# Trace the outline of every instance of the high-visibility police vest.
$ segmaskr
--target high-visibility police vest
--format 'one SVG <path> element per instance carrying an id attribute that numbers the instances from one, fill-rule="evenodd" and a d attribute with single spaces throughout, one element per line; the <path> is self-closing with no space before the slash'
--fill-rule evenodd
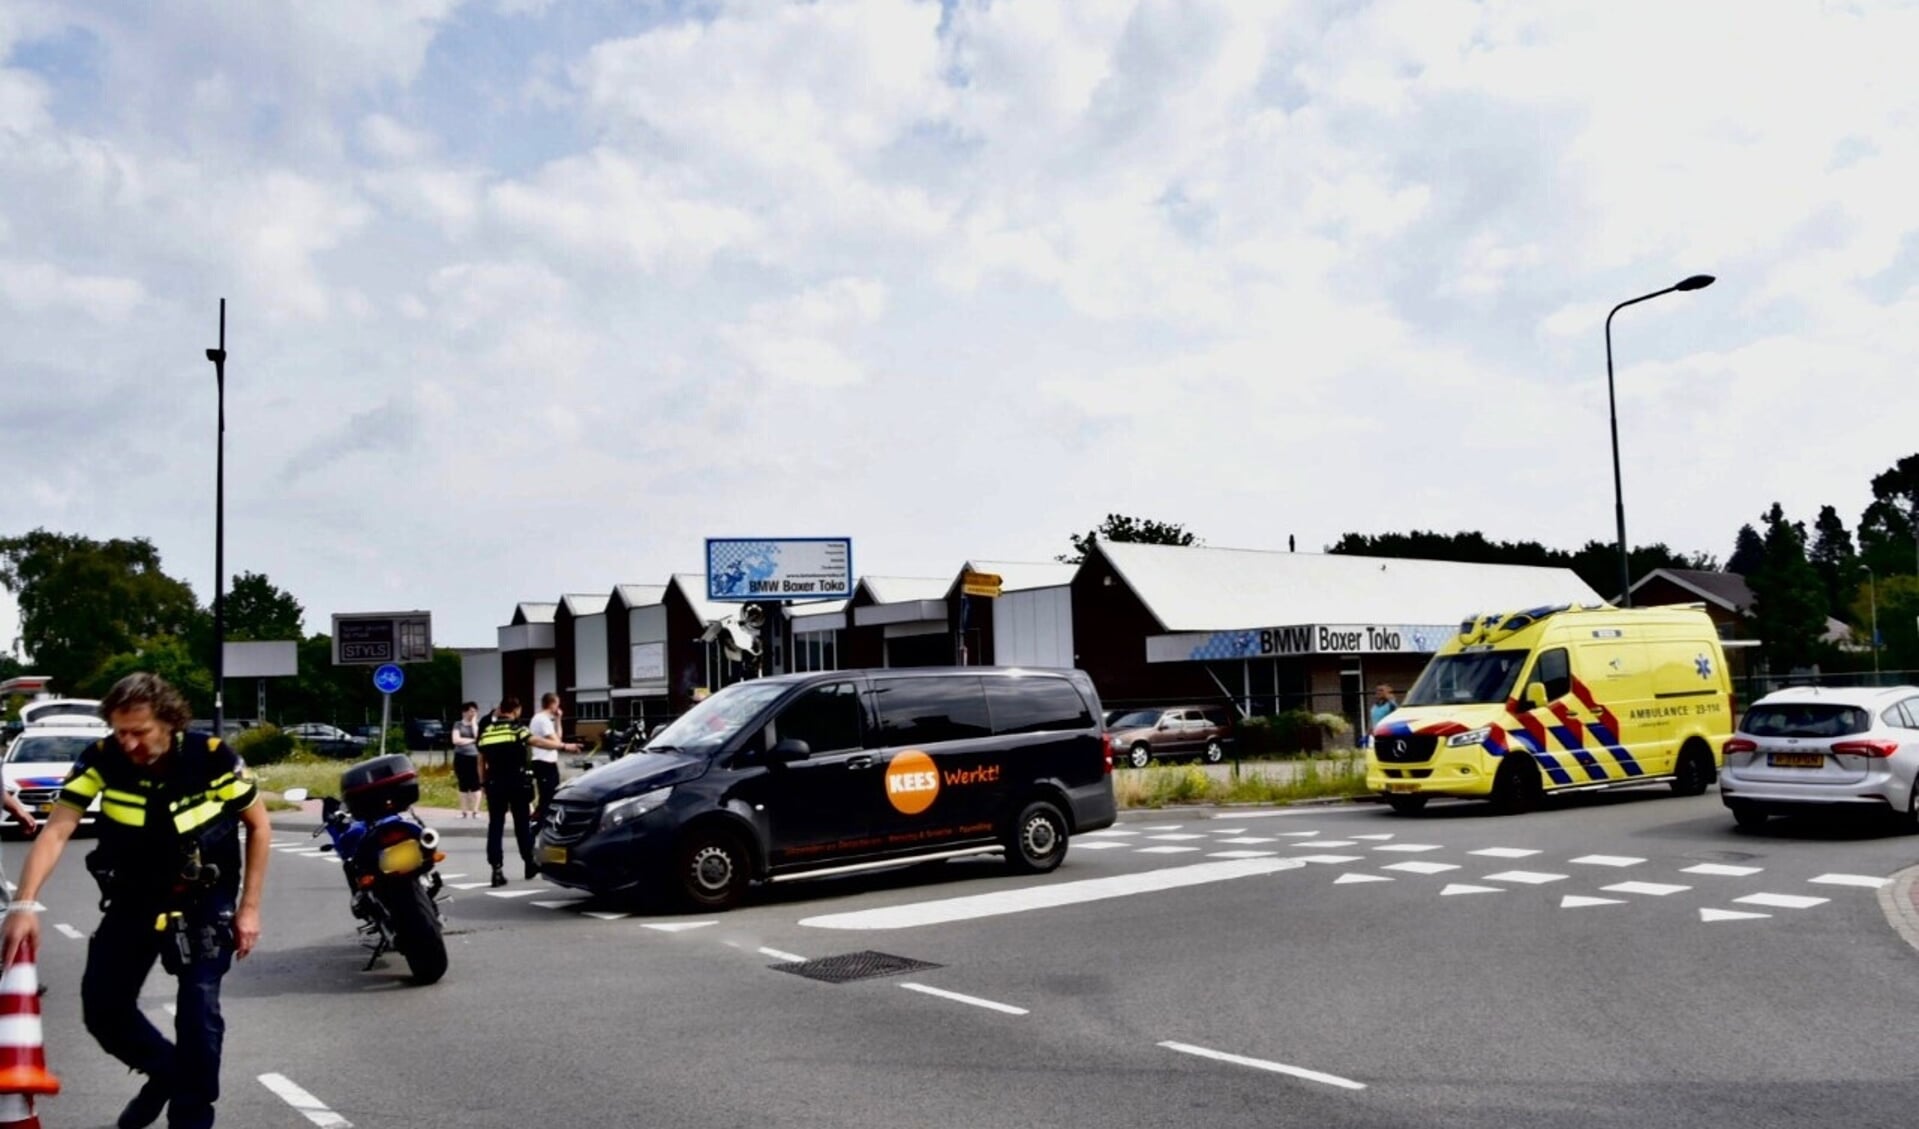
<path id="1" fill-rule="evenodd" d="M 486 772 L 490 774 L 511 774 L 526 771 L 530 765 L 528 741 L 530 731 L 517 720 L 496 718 L 489 721 L 482 729 L 477 741 L 478 751 L 483 760 Z"/>
<path id="2" fill-rule="evenodd" d="M 115 875 L 113 900 L 155 901 L 177 893 L 182 861 L 197 847 L 199 864 L 218 866 L 218 877 L 209 887 L 237 897 L 240 879 L 239 814 L 259 801 L 257 787 L 239 756 L 217 739 L 198 733 L 179 733 L 166 757 L 154 769 L 135 764 L 111 737 L 88 746 L 77 759 L 56 802 L 84 814 L 97 796 L 100 802 L 99 837 L 102 858 Z"/>

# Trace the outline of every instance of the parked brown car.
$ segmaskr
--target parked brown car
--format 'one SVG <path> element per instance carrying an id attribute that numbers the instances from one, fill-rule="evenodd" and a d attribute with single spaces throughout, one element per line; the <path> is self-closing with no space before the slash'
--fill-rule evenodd
<path id="1" fill-rule="evenodd" d="M 1218 706 L 1177 706 L 1128 711 L 1108 725 L 1116 760 L 1141 769 L 1155 759 L 1193 758 L 1216 764 L 1224 759 L 1226 744 L 1232 740 L 1232 726 L 1228 710 Z"/>

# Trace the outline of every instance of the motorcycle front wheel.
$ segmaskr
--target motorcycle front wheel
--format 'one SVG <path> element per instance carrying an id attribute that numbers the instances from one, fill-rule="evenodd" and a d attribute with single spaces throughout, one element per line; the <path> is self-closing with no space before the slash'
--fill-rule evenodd
<path id="1" fill-rule="evenodd" d="M 429 985 L 441 980 L 448 968 L 448 953 L 442 933 L 440 920 L 431 896 L 418 879 L 410 879 L 388 890 L 387 908 L 394 937 L 394 946 L 407 961 L 414 984 Z"/>

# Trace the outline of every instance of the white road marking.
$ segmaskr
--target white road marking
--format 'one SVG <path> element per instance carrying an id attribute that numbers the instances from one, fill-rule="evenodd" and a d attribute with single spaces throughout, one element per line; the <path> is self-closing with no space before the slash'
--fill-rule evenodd
<path id="1" fill-rule="evenodd" d="M 1515 859 L 1528 857 L 1542 853 L 1537 849 L 1498 847 L 1471 850 L 1467 853 L 1475 856 L 1508 859 Z"/>
<path id="2" fill-rule="evenodd" d="M 1891 882 L 1890 878 L 1850 874 L 1830 873 L 1810 879 L 1809 883 L 1878 889 L 1887 885 Z"/>
<path id="3" fill-rule="evenodd" d="M 269 1073 L 258 1076 L 258 1080 L 272 1092 L 307 1118 L 311 1123 L 324 1129 L 351 1129 L 352 1123 L 326 1106 L 316 1097 L 281 1074 Z"/>
<path id="4" fill-rule="evenodd" d="M 563 909 L 572 907 L 579 904 L 583 899 L 566 899 L 562 900 L 546 900 L 536 901 L 528 903 L 541 908 L 556 909 Z"/>
<path id="5" fill-rule="evenodd" d="M 1204 835 L 1193 833 L 1168 833 L 1148 836 L 1149 839 L 1156 841 L 1187 841 L 1203 839 Z"/>
<path id="6" fill-rule="evenodd" d="M 1759 893 L 1733 899 L 1734 903 L 1765 906 L 1779 908 L 1804 909 L 1828 902 L 1827 898 L 1785 894 Z"/>
<path id="7" fill-rule="evenodd" d="M 1315 839 L 1297 841 L 1287 845 L 1292 847 L 1307 848 L 1339 848 L 1352 847 L 1356 845 L 1353 840 L 1331 839 Z"/>
<path id="8" fill-rule="evenodd" d="M 756 950 L 760 954 L 782 962 L 793 963 L 805 962 L 808 958 L 768 947 L 761 947 Z"/>
<path id="9" fill-rule="evenodd" d="M 526 888 L 528 889 L 500 890 L 489 890 L 488 896 L 500 898 L 518 898 L 548 892 L 537 888 Z"/>
<path id="10" fill-rule="evenodd" d="M 997 916 L 1271 874 L 1303 868 L 1303 861 L 1287 858 L 1206 861 L 1185 866 L 1158 868 L 1129 874 L 1035 886 L 805 918 L 798 923 L 813 928 L 856 930 L 892 930 Z"/>
<path id="11" fill-rule="evenodd" d="M 1584 856 L 1571 860 L 1573 864 L 1593 865 L 1620 868 L 1637 865 L 1646 862 L 1644 858 L 1596 854 Z"/>
<path id="12" fill-rule="evenodd" d="M 1291 832 L 1278 832 L 1282 836 L 1298 838 L 1305 838 L 1319 836 L 1319 831 L 1293 831 Z"/>
<path id="13" fill-rule="evenodd" d="M 1696 874 L 1710 876 L 1741 877 L 1748 876 L 1762 872 L 1763 868 L 1721 864 L 1704 863 L 1682 869 L 1681 873 Z"/>
<path id="14" fill-rule="evenodd" d="M 1699 913 L 1701 922 L 1770 918 L 1772 914 L 1727 910 L 1712 908 L 1700 908 Z"/>
<path id="15" fill-rule="evenodd" d="M 1356 834 L 1350 837 L 1357 840 L 1384 841 L 1390 840 L 1395 837 L 1395 833 L 1374 833 L 1370 834 Z"/>
<path id="16" fill-rule="evenodd" d="M 688 931 L 718 924 L 718 920 L 705 920 L 707 921 L 644 923 L 643 927 L 652 930 L 670 933 L 675 933 Z"/>
<path id="17" fill-rule="evenodd" d="M 1200 847 L 1163 845 L 1145 848 L 1141 848 L 1135 853 L 1164 854 L 1195 852 L 1200 851 Z"/>
<path id="18" fill-rule="evenodd" d="M 1245 834 L 1247 829 L 1243 828 L 1215 828 L 1210 830 L 1212 834 L 1219 835 L 1241 835 Z"/>
<path id="19" fill-rule="evenodd" d="M 1250 837 L 1242 836 L 1220 840 L 1222 843 L 1238 845 L 1261 845 L 1276 842 L 1274 837 Z"/>
<path id="20" fill-rule="evenodd" d="M 69 924 L 65 923 L 57 923 L 54 928 L 67 938 L 74 940 L 82 940 L 85 936 L 80 930 Z"/>
<path id="21" fill-rule="evenodd" d="M 1386 882 L 1395 881 L 1391 876 L 1375 875 L 1358 872 L 1345 872 L 1333 881 L 1335 885 Z"/>
<path id="22" fill-rule="evenodd" d="M 1271 1061 L 1263 1060 L 1172 1041 L 1161 1041 L 1158 1046 L 1182 1053 L 1281 1074 L 1352 1090 L 1363 1090 L 1365 1083 L 1322 1072 Z"/>
<path id="23" fill-rule="evenodd" d="M 178 1012 L 177 1005 L 172 1003 L 163 1004 L 162 1010 L 170 1017 L 177 1017 Z"/>
<path id="24" fill-rule="evenodd" d="M 458 879 L 462 879 L 468 877 L 463 873 L 442 873 L 441 877 L 443 882 L 449 882 Z"/>
<path id="25" fill-rule="evenodd" d="M 1485 876 L 1484 881 L 1499 881 L 1535 885 L 1540 885 L 1566 879 L 1568 875 L 1551 873 L 1513 870 Z"/>
<path id="26" fill-rule="evenodd" d="M 1241 859 L 1271 857 L 1278 853 L 1274 851 L 1268 851 L 1239 849 L 1235 850 L 1212 852 L 1206 856 L 1212 858 Z"/>
<path id="27" fill-rule="evenodd" d="M 1100 830 L 1086 833 L 1079 838 L 1098 837 L 1125 837 L 1138 835 L 1140 832 L 1132 830 L 1113 828 L 1107 828 Z"/>
<path id="28" fill-rule="evenodd" d="M 451 883 L 450 888 L 463 891 L 467 891 L 488 886 L 491 884 L 485 881 L 475 881 L 473 882 Z"/>
<path id="29" fill-rule="evenodd" d="M 1385 865 L 1380 869 L 1429 875 L 1460 869 L 1457 864 L 1420 861 L 1415 860 L 1395 863 Z"/>
<path id="30" fill-rule="evenodd" d="M 1441 896 L 1502 892 L 1507 892 L 1502 888 L 1460 883 L 1455 883 L 1447 885 L 1441 892 Z"/>
<path id="31" fill-rule="evenodd" d="M 1300 862 L 1326 864 L 1340 864 L 1360 861 L 1360 856 L 1356 856 L 1332 854 L 1316 854 L 1318 855 L 1295 856 L 1295 860 Z"/>
<path id="32" fill-rule="evenodd" d="M 584 911 L 582 915 L 604 921 L 617 921 L 633 916 L 629 913 L 609 911 Z"/>
<path id="33" fill-rule="evenodd" d="M 1580 908 L 1600 905 L 1619 904 L 1624 904 L 1624 899 L 1606 898 L 1578 895 L 1567 895 L 1562 898 L 1559 908 Z"/>
<path id="34" fill-rule="evenodd" d="M 1083 836 L 1073 845 L 1079 850 L 1102 850 L 1123 849 L 1131 845 L 1122 841 L 1108 840 L 1097 840 L 1089 842 Z"/>
<path id="35" fill-rule="evenodd" d="M 1441 845 L 1406 843 L 1399 843 L 1395 844 L 1385 844 L 1372 848 L 1376 851 L 1385 852 L 1414 853 L 1422 853 L 1442 849 Z"/>
<path id="36" fill-rule="evenodd" d="M 1011 1015 L 1028 1015 L 1029 1011 L 1023 1008 L 936 988 L 926 985 L 913 982 L 902 982 L 899 986 L 904 989 Z"/>
<path id="37" fill-rule="evenodd" d="M 1632 894 L 1641 894 L 1653 896 L 1666 896 L 1693 888 L 1685 885 L 1632 881 L 1602 887 L 1603 891 Z"/>
<path id="38" fill-rule="evenodd" d="M 1184 826 L 1181 824 L 1173 824 L 1171 825 L 1158 825 L 1146 826 L 1143 830 L 1160 832 L 1167 831 L 1179 831 Z"/>

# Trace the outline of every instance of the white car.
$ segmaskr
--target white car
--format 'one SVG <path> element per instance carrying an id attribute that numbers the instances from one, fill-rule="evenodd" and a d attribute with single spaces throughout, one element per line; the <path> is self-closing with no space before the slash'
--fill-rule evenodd
<path id="1" fill-rule="evenodd" d="M 89 745 L 111 735 L 111 730 L 96 718 L 90 721 L 83 716 L 56 715 L 46 720 L 28 723 L 7 749 L 0 770 L 7 785 L 17 790 L 20 802 L 42 820 L 49 813 L 74 762 Z M 0 808 L 0 828 L 17 826 L 11 814 Z M 91 822 L 99 807 L 100 797 L 96 796 L 82 822 Z"/>
<path id="2" fill-rule="evenodd" d="M 1891 814 L 1908 827 L 1919 828 L 1919 688 L 1907 686 L 1891 688 L 1790 688 L 1765 696 L 1749 709 L 1724 747 L 1724 767 L 1718 780 L 1722 798 L 1740 827 L 1757 827 L 1770 815 L 1822 809 L 1851 809 L 1866 815 Z"/>
<path id="3" fill-rule="evenodd" d="M 20 708 L 20 719 L 23 724 L 31 724 L 58 719 L 64 721 L 77 719 L 99 721 L 99 708 L 102 702 L 92 699 L 44 698 L 29 702 Z"/>

